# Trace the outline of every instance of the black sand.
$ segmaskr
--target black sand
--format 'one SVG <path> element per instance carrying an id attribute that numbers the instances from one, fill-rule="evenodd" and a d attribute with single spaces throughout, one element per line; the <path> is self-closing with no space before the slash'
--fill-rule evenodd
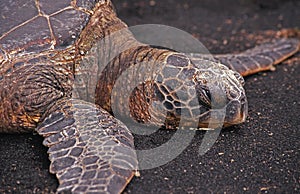
<path id="1" fill-rule="evenodd" d="M 279 193 L 300 193 L 300 157 L 299 153 L 300 145 L 300 119 L 299 115 L 300 95 L 300 57 L 299 52 L 294 58 L 278 66 L 275 72 L 266 72 L 247 77 L 245 86 L 249 103 L 249 117 L 245 123 L 222 131 L 217 141 L 205 155 L 199 157 L 198 150 L 205 132 L 197 132 L 191 143 L 182 153 L 179 157 L 165 165 L 154 169 L 141 171 L 139 177 L 135 177 L 126 189 L 124 193 Z M 296 0 L 292 1 L 282 0 L 267 1 L 259 0 L 218 0 L 171 0 L 157 1 L 135 0 L 116 1 L 116 7 L 121 18 L 130 25 L 149 23 L 157 23 L 174 26 L 193 34 L 213 53 L 224 53 L 243 50 L 261 42 L 267 41 L 277 36 L 276 32 L 284 28 L 300 28 L 300 2 Z M 45 193 L 54 192 L 58 184 L 56 178 L 48 172 L 49 161 L 46 153 L 47 149 L 42 146 L 42 138 L 33 134 L 14 135 L 0 134 L 0 193 Z M 164 142 L 164 137 L 170 135 L 170 131 L 159 130 L 155 136 L 136 140 L 136 147 L 144 147 L 158 145 Z"/>

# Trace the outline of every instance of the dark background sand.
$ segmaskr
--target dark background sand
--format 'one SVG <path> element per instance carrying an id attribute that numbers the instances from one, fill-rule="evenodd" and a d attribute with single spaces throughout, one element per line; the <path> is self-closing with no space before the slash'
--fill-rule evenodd
<path id="1" fill-rule="evenodd" d="M 276 72 L 266 72 L 247 77 L 245 86 L 249 103 L 249 116 L 244 124 L 223 130 L 212 148 L 203 156 L 198 156 L 198 150 L 205 132 L 198 131 L 190 144 L 179 157 L 165 165 L 154 169 L 141 171 L 141 176 L 133 179 L 126 189 L 125 193 L 237 193 L 245 192 L 252 193 L 300 193 L 300 158 L 299 154 L 300 144 L 299 138 L 300 132 L 299 106 L 300 102 L 300 57 L 299 52 L 294 58 L 278 66 Z M 244 50 L 251 47 L 257 43 L 265 42 L 279 35 L 278 31 L 284 28 L 300 28 L 300 1 L 294 0 L 199 0 L 167 0 L 157 1 L 135 0 L 115 0 L 116 7 L 121 18 L 131 26 L 136 24 L 155 23 L 173 26 L 189 32 L 199 39 L 212 53 L 224 53 Z M 47 149 L 42 146 L 42 138 L 33 134 L 14 135 L 0 134 L 0 193 L 45 193 L 54 192 L 57 186 L 57 179 L 48 172 L 49 161 L 46 153 Z M 167 137 L 171 136 L 173 132 L 160 130 L 152 136 L 136 139 L 136 147 L 149 147 L 163 143 Z"/>

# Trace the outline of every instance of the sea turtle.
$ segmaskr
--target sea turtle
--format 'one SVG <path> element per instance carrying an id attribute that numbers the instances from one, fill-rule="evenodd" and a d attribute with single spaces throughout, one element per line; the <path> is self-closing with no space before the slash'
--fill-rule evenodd
<path id="1" fill-rule="evenodd" d="M 139 122 L 157 125 L 166 125 L 171 128 L 178 126 L 178 119 L 184 119 L 188 128 L 190 121 L 198 120 L 197 127 L 207 127 L 213 102 L 226 104 L 226 115 L 223 126 L 229 126 L 243 122 L 247 114 L 247 102 L 243 86 L 243 76 L 268 69 L 298 51 L 300 41 L 293 39 L 281 39 L 272 43 L 260 46 L 236 55 L 220 55 L 211 60 L 200 54 L 185 55 L 169 49 L 156 47 L 139 43 L 127 29 L 127 27 L 116 15 L 110 0 L 64 0 L 55 2 L 42 0 L 18 0 L 1 2 L 0 33 L 0 132 L 12 133 L 36 131 L 45 138 L 44 145 L 49 147 L 48 153 L 51 163 L 50 172 L 55 173 L 59 181 L 58 191 L 120 193 L 131 179 L 137 167 L 137 163 L 132 134 L 124 124 L 110 114 L 112 107 L 113 86 L 120 75 L 132 67 L 144 62 L 148 65 L 151 75 L 155 75 L 155 79 L 142 82 L 131 92 L 126 87 L 129 83 L 125 81 L 118 92 L 125 95 L 129 93 L 129 108 L 121 99 L 115 108 L 120 110 L 120 114 L 134 119 Z M 104 66 L 96 60 L 105 61 L 110 53 L 116 50 L 121 52 Z M 219 99 L 211 94 L 222 91 L 226 97 Z M 95 47 L 99 40 L 105 40 L 104 44 L 110 47 Z M 128 71 L 129 75 L 139 76 L 138 72 Z M 183 86 L 174 94 L 177 85 Z M 176 82 L 175 88 L 168 87 Z M 111 35 L 116 33 L 113 42 Z M 181 99 L 176 95 L 181 92 Z M 181 114 L 183 109 L 188 114 Z M 223 79 L 215 79 L 219 76 Z M 163 116 L 167 111 L 167 117 Z"/>

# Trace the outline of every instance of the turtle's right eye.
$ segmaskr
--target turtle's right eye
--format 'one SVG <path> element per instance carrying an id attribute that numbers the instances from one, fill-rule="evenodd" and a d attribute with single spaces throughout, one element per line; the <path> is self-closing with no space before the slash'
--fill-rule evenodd
<path id="1" fill-rule="evenodd" d="M 209 90 L 209 88 L 208 90 L 205 86 L 204 88 L 203 86 L 202 91 L 204 95 L 207 100 L 211 101 L 211 94 Z"/>
<path id="2" fill-rule="evenodd" d="M 201 104 L 206 107 L 209 108 L 211 108 L 211 94 L 208 88 L 209 87 L 203 86 L 196 86 L 196 90 L 198 95 L 196 96 L 198 96 L 199 104 Z"/>

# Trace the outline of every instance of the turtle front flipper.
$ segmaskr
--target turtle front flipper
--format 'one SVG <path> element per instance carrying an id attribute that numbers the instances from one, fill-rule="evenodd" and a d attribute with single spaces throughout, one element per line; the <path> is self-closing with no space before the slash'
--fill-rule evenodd
<path id="1" fill-rule="evenodd" d="M 55 173 L 59 181 L 59 186 L 57 192 L 66 191 L 70 191 L 73 193 L 85 193 L 89 192 L 106 193 L 120 193 L 126 186 L 133 176 L 134 172 L 137 168 L 137 160 L 134 148 L 133 137 L 128 129 L 123 124 L 101 108 L 93 104 L 79 100 L 61 100 L 51 109 L 50 113 L 38 127 L 37 132 L 45 138 L 43 144 L 49 148 L 48 152 L 51 163 L 50 168 L 50 173 Z"/>
<path id="2" fill-rule="evenodd" d="M 269 70 L 273 69 L 275 65 L 281 62 L 296 53 L 300 48 L 300 43 L 298 39 L 278 39 L 271 43 L 263 44 L 254 48 L 245 51 L 238 54 L 234 54 L 212 55 L 216 60 L 225 65 L 231 69 L 237 71 L 243 76 L 254 74 L 261 71 Z M 197 58 L 205 58 L 205 56 L 198 54 L 193 53 L 192 56 L 193 60 L 197 60 Z"/>

